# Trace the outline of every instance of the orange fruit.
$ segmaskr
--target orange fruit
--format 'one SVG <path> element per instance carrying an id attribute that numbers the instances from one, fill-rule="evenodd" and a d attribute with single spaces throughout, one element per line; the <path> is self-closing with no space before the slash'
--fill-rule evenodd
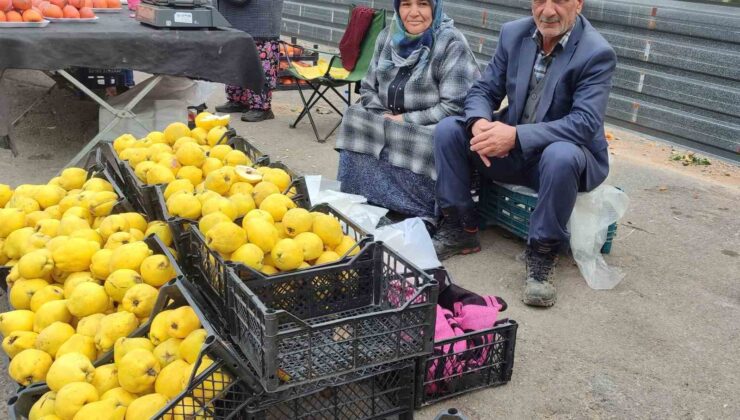
<path id="1" fill-rule="evenodd" d="M 86 19 L 95 17 L 95 15 L 92 9 L 88 7 L 83 7 L 79 10 L 80 14 L 80 18 L 84 18 Z"/>
<path id="2" fill-rule="evenodd" d="M 50 3 L 57 6 L 61 9 L 62 9 L 67 5 L 67 1 L 65 0 L 49 0 Z"/>
<path id="3" fill-rule="evenodd" d="M 50 4 L 41 10 L 44 17 L 55 18 L 61 18 L 63 17 L 63 13 L 62 9 L 58 6 L 53 4 Z"/>
<path id="4" fill-rule="evenodd" d="M 16 9 L 21 12 L 29 9 L 33 6 L 31 0 L 12 0 L 13 6 Z"/>
<path id="5" fill-rule="evenodd" d="M 93 0 L 93 8 L 107 8 L 107 0 Z"/>
<path id="6" fill-rule="evenodd" d="M 7 20 L 6 16 L 4 11 L 0 10 L 0 22 L 6 22 Z"/>
<path id="7" fill-rule="evenodd" d="M 32 10 L 28 10 L 24 11 L 22 15 L 23 21 L 28 22 L 40 22 L 44 19 L 43 18 L 42 14 L 36 10 L 30 9 Z"/>
<path id="8" fill-rule="evenodd" d="M 109 8 L 116 9 L 120 9 L 121 7 L 121 5 L 120 0 L 107 0 L 107 7 Z"/>
<path id="9" fill-rule="evenodd" d="M 22 15 L 16 11 L 15 10 L 11 10 L 6 13 L 6 17 L 8 22 L 23 22 Z"/>
<path id="10" fill-rule="evenodd" d="M 63 14 L 64 18 L 74 18 L 78 19 L 80 18 L 80 14 L 78 10 L 73 6 L 69 5 L 66 5 L 63 9 Z"/>
<path id="11" fill-rule="evenodd" d="M 12 0 L 0 0 L 0 11 L 6 12 L 10 10 L 12 4 Z"/>

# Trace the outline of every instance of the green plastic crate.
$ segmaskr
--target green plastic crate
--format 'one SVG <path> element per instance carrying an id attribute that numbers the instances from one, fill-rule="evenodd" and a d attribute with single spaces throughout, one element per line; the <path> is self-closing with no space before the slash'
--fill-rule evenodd
<path id="1" fill-rule="evenodd" d="M 491 182 L 484 182 L 481 186 L 478 207 L 482 228 L 493 226 L 499 226 L 517 236 L 527 240 L 530 217 L 537 203 L 537 197 L 520 193 L 510 190 L 499 184 Z M 601 249 L 601 254 L 609 254 L 611 250 L 613 239 L 616 235 L 617 224 L 615 223 L 608 227 L 606 240 Z"/>

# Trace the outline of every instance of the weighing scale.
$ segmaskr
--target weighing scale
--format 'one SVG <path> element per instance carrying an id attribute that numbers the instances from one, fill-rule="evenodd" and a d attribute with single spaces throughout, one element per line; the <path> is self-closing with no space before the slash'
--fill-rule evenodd
<path id="1" fill-rule="evenodd" d="M 228 22 L 211 4 L 208 0 L 142 0 L 138 7 L 136 14 L 136 19 L 142 23 L 155 27 L 162 28 L 204 28 L 227 27 L 231 26 Z"/>

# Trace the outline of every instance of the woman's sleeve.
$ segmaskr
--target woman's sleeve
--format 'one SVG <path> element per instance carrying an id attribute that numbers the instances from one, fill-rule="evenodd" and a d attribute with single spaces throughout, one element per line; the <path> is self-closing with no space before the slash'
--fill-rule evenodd
<path id="1" fill-rule="evenodd" d="M 480 71 L 473 55 L 466 43 L 462 40 L 455 40 L 448 45 L 444 52 L 444 57 L 439 64 L 438 75 L 438 89 L 440 98 L 438 104 L 426 109 L 409 112 L 403 114 L 404 121 L 414 124 L 423 125 L 434 125 L 446 117 L 461 114 L 463 110 L 465 98 L 470 87 L 480 76 Z"/>
<path id="2" fill-rule="evenodd" d="M 361 82 L 360 91 L 361 99 L 361 103 L 364 108 L 368 110 L 376 110 L 382 112 L 388 111 L 387 107 L 383 104 L 378 94 L 377 66 L 381 52 L 387 38 L 387 29 L 384 29 L 377 38 L 373 56 L 366 75 Z"/>

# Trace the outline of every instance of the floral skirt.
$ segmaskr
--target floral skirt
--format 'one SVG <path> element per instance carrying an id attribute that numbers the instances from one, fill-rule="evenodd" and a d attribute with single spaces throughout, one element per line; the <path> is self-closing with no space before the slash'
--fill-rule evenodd
<path id="1" fill-rule="evenodd" d="M 236 86 L 226 85 L 226 92 L 228 101 L 244 104 L 250 109 L 261 110 L 271 110 L 272 91 L 277 85 L 277 77 L 279 69 L 279 40 L 255 41 L 255 43 L 262 65 L 267 84 L 267 88 L 263 93 L 259 94 L 249 89 Z"/>
<path id="2" fill-rule="evenodd" d="M 404 215 L 426 218 L 435 218 L 435 181 L 429 177 L 415 173 L 407 169 L 394 166 L 387 161 L 387 155 L 382 151 L 379 160 L 370 155 L 341 150 L 340 155 L 338 174 L 342 192 L 361 195 L 367 198 L 370 204 L 374 204 Z"/>

